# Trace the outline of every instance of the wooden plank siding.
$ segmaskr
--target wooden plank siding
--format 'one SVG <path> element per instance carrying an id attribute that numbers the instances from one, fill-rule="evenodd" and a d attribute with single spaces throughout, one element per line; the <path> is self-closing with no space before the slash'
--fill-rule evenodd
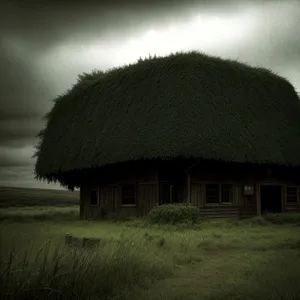
<path id="1" fill-rule="evenodd" d="M 85 217 L 84 216 L 85 198 L 83 193 L 84 187 L 83 189 L 84 185 L 81 185 L 80 190 L 80 199 L 79 197 L 80 205 L 80 218 L 82 221 Z"/>
<path id="2" fill-rule="evenodd" d="M 147 215 L 151 208 L 158 202 L 157 195 L 157 171 L 153 169 L 144 169 L 136 167 L 128 170 L 125 177 L 125 170 L 122 170 L 114 176 L 111 175 L 106 177 L 102 176 L 86 177 L 80 189 L 81 205 L 81 217 L 87 219 L 95 219 L 102 218 L 105 214 L 109 216 L 117 216 L 121 217 Z M 135 187 L 135 205 L 122 205 L 122 185 L 133 184 Z M 92 189 L 97 189 L 99 197 L 97 205 L 91 205 L 90 202 L 91 193 Z"/>
<path id="3" fill-rule="evenodd" d="M 202 207 L 204 206 L 204 186 L 202 183 L 192 182 L 191 183 L 191 189 L 190 187 L 191 193 L 191 204 L 195 206 Z"/>
<path id="4" fill-rule="evenodd" d="M 156 182 L 152 183 L 139 183 L 138 186 L 138 212 L 140 216 L 144 216 L 148 215 L 148 214 L 154 205 L 155 206 L 157 202 L 158 204 L 157 193 L 157 189 Z"/>
<path id="5" fill-rule="evenodd" d="M 239 206 L 205 206 L 207 207 L 202 207 L 198 210 L 200 211 L 200 216 L 203 218 L 238 218 L 240 217 Z"/>
<path id="6" fill-rule="evenodd" d="M 103 209 L 107 212 L 116 212 L 118 208 L 119 201 L 117 201 L 118 197 L 117 191 L 117 187 L 115 186 L 108 186 L 104 187 L 99 187 L 99 206 L 105 208 Z"/>
<path id="7" fill-rule="evenodd" d="M 232 184 L 233 192 L 233 197 L 231 203 L 224 203 L 214 204 L 206 203 L 206 196 L 205 185 L 209 183 L 223 184 L 219 182 L 204 182 L 192 180 L 191 185 L 191 204 L 199 207 L 200 215 L 207 218 L 229 218 L 246 217 L 250 217 L 256 215 L 256 195 L 255 197 L 256 188 L 253 196 L 245 196 L 242 191 L 243 185 L 239 184 Z"/>
<path id="8" fill-rule="evenodd" d="M 201 216 L 211 218 L 226 218 L 249 217 L 261 214 L 261 204 L 260 185 L 281 185 L 282 212 L 291 212 L 300 211 L 300 180 L 299 175 L 290 175 L 287 171 L 283 172 L 279 170 L 270 172 L 267 168 L 235 165 L 231 166 L 220 167 L 216 164 L 195 165 L 192 169 L 188 166 L 183 164 L 176 165 L 170 162 L 156 165 L 154 163 L 146 164 L 140 166 L 136 164 L 133 168 L 129 164 L 119 169 L 115 169 L 106 173 L 95 173 L 91 175 L 86 175 L 80 191 L 80 218 L 100 218 L 103 211 L 109 214 L 114 214 L 118 216 L 146 216 L 154 205 L 160 202 L 162 198 L 161 187 L 164 182 L 170 185 L 172 194 L 176 193 L 176 202 L 189 202 L 199 208 Z M 233 187 L 231 201 L 232 202 L 206 203 L 206 184 L 229 184 Z M 134 184 L 136 188 L 136 197 L 134 205 L 122 205 L 122 186 L 128 184 Z M 286 194 L 286 188 L 289 186 L 297 186 L 297 203 L 287 203 Z M 99 203 L 95 206 L 90 205 L 90 197 L 92 188 L 99 188 Z M 243 189 L 244 185 L 250 185 L 254 187 L 254 194 L 250 196 L 244 195 Z"/>
<path id="9" fill-rule="evenodd" d="M 288 186 L 292 186 L 294 187 L 294 185 L 291 184 L 291 185 L 287 185 L 283 187 L 283 211 L 288 213 L 299 212 L 300 212 L 300 186 L 295 186 L 297 188 L 297 202 L 295 203 L 287 203 L 287 199 L 286 195 L 287 189 Z"/>

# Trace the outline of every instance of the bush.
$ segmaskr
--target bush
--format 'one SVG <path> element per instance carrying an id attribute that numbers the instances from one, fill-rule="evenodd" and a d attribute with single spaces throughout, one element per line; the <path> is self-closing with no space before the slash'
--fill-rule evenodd
<path id="1" fill-rule="evenodd" d="M 276 214 L 269 214 L 265 215 L 265 218 L 266 220 L 275 224 L 300 224 L 300 213 L 280 213 Z"/>
<path id="2" fill-rule="evenodd" d="M 156 206 L 152 208 L 149 214 L 149 222 L 153 224 L 153 223 L 160 224 L 171 224 L 186 223 L 193 224 L 197 222 L 199 214 L 198 213 L 198 207 L 187 204 L 168 204 Z"/>

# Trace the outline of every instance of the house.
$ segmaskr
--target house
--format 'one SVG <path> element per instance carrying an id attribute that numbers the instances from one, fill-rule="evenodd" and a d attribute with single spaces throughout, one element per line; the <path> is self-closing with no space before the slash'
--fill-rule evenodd
<path id="1" fill-rule="evenodd" d="M 240 62 L 213 57 L 194 51 L 185 53 L 177 53 L 164 57 L 150 57 L 133 64 L 103 72 L 97 71 L 79 76 L 77 83 L 64 94 L 55 99 L 55 105 L 46 117 L 47 123 L 45 128 L 40 134 L 40 141 L 37 147 L 35 171 L 37 179 L 60 183 L 70 189 L 80 188 L 80 218 L 96 218 L 114 214 L 118 216 L 130 215 L 145 216 L 155 204 L 188 202 L 199 207 L 201 214 L 208 217 L 249 217 L 266 212 L 281 212 L 300 211 L 300 99 L 289 81 L 265 69 L 252 67 Z"/>

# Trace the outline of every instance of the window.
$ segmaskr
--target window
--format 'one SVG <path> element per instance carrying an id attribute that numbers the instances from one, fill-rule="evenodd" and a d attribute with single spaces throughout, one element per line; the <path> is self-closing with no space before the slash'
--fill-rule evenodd
<path id="1" fill-rule="evenodd" d="M 133 184 L 131 185 L 122 186 L 122 205 L 135 205 L 136 203 L 135 189 L 135 185 Z"/>
<path id="2" fill-rule="evenodd" d="M 297 188 L 295 187 L 287 187 L 286 192 L 286 202 L 289 203 L 297 203 Z"/>
<path id="3" fill-rule="evenodd" d="M 227 203 L 231 203 L 233 198 L 233 185 L 229 184 L 206 184 L 206 203 L 211 204 Z"/>
<path id="4" fill-rule="evenodd" d="M 93 206 L 97 206 L 98 204 L 99 197 L 99 193 L 98 189 L 93 189 L 91 190 L 90 199 L 90 205 Z"/>
<path id="5" fill-rule="evenodd" d="M 221 187 L 221 202 L 226 202 L 224 203 L 232 202 L 232 200 L 233 190 L 232 185 L 228 184 L 222 184 Z"/>
<path id="6" fill-rule="evenodd" d="M 217 184 L 207 184 L 206 187 L 206 203 L 219 203 L 219 185 Z"/>

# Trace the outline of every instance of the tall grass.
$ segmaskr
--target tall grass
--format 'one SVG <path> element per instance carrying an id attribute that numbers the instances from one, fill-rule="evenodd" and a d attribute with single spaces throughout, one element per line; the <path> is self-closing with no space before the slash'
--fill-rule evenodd
<path id="1" fill-rule="evenodd" d="M 134 240 L 123 240 L 107 243 L 103 242 L 96 249 L 68 248 L 59 247 L 49 240 L 37 250 L 30 246 L 24 251 L 16 251 L 13 247 L 7 257 L 1 256 L 1 278 L 0 289 L 2 293 L 1 299 L 112 299 L 110 298 L 121 299 L 129 288 L 136 286 L 145 286 L 151 282 L 171 275 L 174 268 L 173 262 L 159 257 L 152 246 L 143 244 Z"/>
<path id="2" fill-rule="evenodd" d="M 296 299 L 300 291 L 300 267 L 299 214 L 286 214 L 270 215 L 244 220 L 200 220 L 197 224 L 185 223 L 159 225 L 148 222 L 147 218 L 124 221 L 78 221 L 78 207 L 61 208 L 49 207 L 36 207 L 34 208 L 8 208 L 0 210 L 1 227 L 0 234 L 1 239 L 0 248 L 0 281 L 1 299 L 112 299 L 116 300 L 157 299 Z M 65 247 L 62 242 L 66 231 L 75 236 L 101 237 L 100 245 L 94 248 Z M 17 239 L 12 240 L 15 234 Z"/>

